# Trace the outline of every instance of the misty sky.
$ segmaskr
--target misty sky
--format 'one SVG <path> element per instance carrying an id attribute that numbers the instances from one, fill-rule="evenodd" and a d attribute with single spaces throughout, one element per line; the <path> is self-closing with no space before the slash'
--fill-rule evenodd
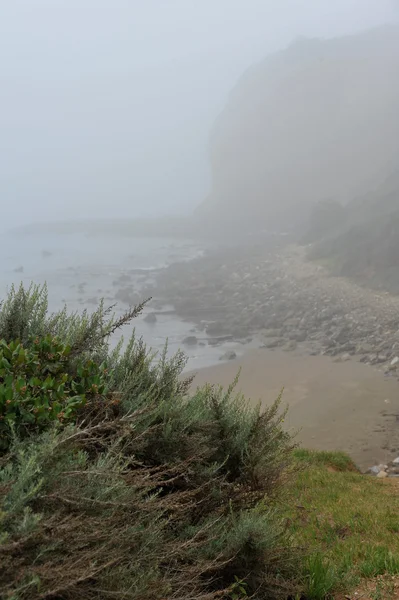
<path id="1" fill-rule="evenodd" d="M 327 37 L 360 30 L 396 19 L 399 15 L 398 4 L 395 0 L 0 0 L 0 201 L 3 227 L 38 220 L 51 220 L 69 217 L 143 216 L 190 210 L 205 197 L 209 189 L 208 138 L 215 117 L 222 110 L 230 90 L 245 69 L 269 53 L 285 46 L 299 35 Z"/>

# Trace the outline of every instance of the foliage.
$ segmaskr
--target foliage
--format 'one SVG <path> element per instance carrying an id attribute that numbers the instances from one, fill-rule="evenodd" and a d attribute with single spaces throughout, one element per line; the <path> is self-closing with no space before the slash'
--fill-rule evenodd
<path id="1" fill-rule="evenodd" d="M 259 600 L 289 595 L 296 590 L 297 563 L 274 505 L 294 445 L 289 435 L 283 431 L 279 400 L 264 412 L 234 392 L 234 384 L 227 390 L 206 386 L 190 393 L 191 380 L 181 377 L 186 358 L 180 353 L 169 360 L 166 350 L 157 362 L 141 341 L 134 338 L 110 352 L 108 342 L 110 332 L 140 312 L 140 306 L 116 322 L 102 306 L 92 315 L 47 314 L 45 289 L 33 288 L 29 292 L 13 290 L 0 311 L 0 334 L 4 338 L 3 348 L 16 353 L 9 366 L 19 370 L 18 358 L 21 347 L 26 355 L 23 369 L 37 368 L 38 345 L 55 356 L 56 371 L 49 376 L 55 379 L 68 375 L 63 392 L 68 400 L 94 387 L 91 377 L 101 377 L 92 398 L 61 423 L 47 420 L 41 431 L 27 430 L 23 436 L 17 429 L 0 464 L 0 558 L 2 565 L 0 577 L 0 597 L 16 600 L 56 599 L 60 600 L 124 598 L 136 600 L 236 598 L 255 595 Z M 48 396 L 34 386 L 29 394 L 45 403 Z M 99 365 L 96 372 L 84 371 L 87 365 Z M 105 360 L 108 368 L 105 372 L 101 362 Z"/>
<path id="2" fill-rule="evenodd" d="M 317 241 L 334 232 L 344 225 L 347 217 L 347 213 L 344 206 L 338 202 L 331 199 L 318 202 L 314 205 L 310 213 L 308 230 L 304 242 L 307 243 Z"/>
<path id="3" fill-rule="evenodd" d="M 71 347 L 61 343 L 48 335 L 42 339 L 36 338 L 26 348 L 18 339 L 8 343 L 4 340 L 0 340 L 0 448 L 6 448 L 12 433 L 22 436 L 32 431 L 45 428 L 52 421 L 57 420 L 61 422 L 67 421 L 75 417 L 78 411 L 89 399 L 106 393 L 105 376 L 105 365 L 98 365 L 91 360 L 84 360 L 75 367 L 70 364 Z"/>
<path id="4" fill-rule="evenodd" d="M 304 596 L 315 600 L 346 595 L 353 597 L 352 590 L 362 584 L 363 578 L 373 578 L 380 575 L 387 576 L 399 575 L 399 519 L 399 500 L 397 479 L 380 479 L 364 475 L 355 469 L 351 459 L 342 453 L 310 451 L 299 449 L 293 452 L 298 465 L 297 475 L 284 490 L 286 503 L 281 515 L 285 519 L 294 543 L 308 548 L 307 556 L 302 567 L 305 585 Z"/>
<path id="5" fill-rule="evenodd" d="M 0 339 L 4 339 L 8 343 L 14 340 L 20 340 L 22 344 L 32 343 L 32 340 L 50 335 L 66 345 L 71 345 L 71 356 L 81 356 L 86 353 L 90 354 L 92 358 L 103 357 L 107 356 L 109 338 L 117 329 L 130 322 L 141 312 L 146 302 L 134 307 L 129 310 L 119 319 L 115 319 L 112 313 L 113 307 L 105 308 L 102 300 L 96 311 L 90 314 L 85 310 L 81 314 L 75 313 L 69 314 L 66 308 L 54 314 L 48 314 L 48 294 L 46 285 L 42 286 L 32 284 L 27 290 L 22 284 L 17 290 L 13 285 L 7 297 L 0 305 Z"/>
<path id="6" fill-rule="evenodd" d="M 396 171 L 383 183 L 363 197 L 353 199 L 345 208 L 330 204 L 330 207 L 324 206 L 324 210 L 316 209 L 305 242 L 314 242 L 308 253 L 310 259 L 318 261 L 326 267 L 335 275 L 351 277 L 361 284 L 373 288 L 386 290 L 395 294 L 399 294 L 399 266 L 397 258 L 399 249 L 399 213 L 398 209 L 399 187 L 399 175 Z"/>

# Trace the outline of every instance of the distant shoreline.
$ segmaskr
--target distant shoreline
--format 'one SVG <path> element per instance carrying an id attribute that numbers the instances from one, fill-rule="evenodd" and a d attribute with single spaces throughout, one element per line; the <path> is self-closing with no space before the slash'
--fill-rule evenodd
<path id="1" fill-rule="evenodd" d="M 82 219 L 32 223 L 27 225 L 15 227 L 9 231 L 12 233 L 25 235 L 45 233 L 69 234 L 80 233 L 85 233 L 88 235 L 117 235 L 141 237 L 184 237 L 191 238 L 195 230 L 192 225 L 192 220 L 188 217 L 169 217 L 153 219 L 149 218 L 138 219 L 129 217 L 131 218 L 109 219 Z"/>

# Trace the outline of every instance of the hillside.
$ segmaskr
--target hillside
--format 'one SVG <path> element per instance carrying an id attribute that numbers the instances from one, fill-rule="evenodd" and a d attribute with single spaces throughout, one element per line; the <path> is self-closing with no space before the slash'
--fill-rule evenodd
<path id="1" fill-rule="evenodd" d="M 226 106 L 216 122 L 211 139 L 212 191 L 198 211 L 203 217 L 224 218 L 244 224 L 266 227 L 280 226 L 286 229 L 307 217 L 306 210 L 316 202 L 328 198 L 344 203 L 373 189 L 383 181 L 395 167 L 399 146 L 399 121 L 396 116 L 399 97 L 399 27 L 390 26 L 351 36 L 328 40 L 300 39 L 285 50 L 268 57 L 264 61 L 248 70 L 231 93 Z"/>
<path id="2" fill-rule="evenodd" d="M 346 206 L 339 209 L 340 218 L 336 225 L 331 227 L 332 203 L 327 214 L 310 227 L 305 240 L 313 242 L 308 253 L 309 257 L 319 261 L 330 269 L 334 274 L 351 277 L 366 286 L 399 294 L 399 172 L 394 172 L 384 183 L 363 196 L 355 199 Z"/>

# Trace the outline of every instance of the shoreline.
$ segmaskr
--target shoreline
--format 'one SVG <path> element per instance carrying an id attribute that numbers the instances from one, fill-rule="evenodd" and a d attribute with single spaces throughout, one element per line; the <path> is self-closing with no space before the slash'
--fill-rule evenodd
<path id="1" fill-rule="evenodd" d="M 243 348 L 236 358 L 195 370 L 194 387 L 207 382 L 227 387 L 242 367 L 238 389 L 253 401 L 272 402 L 284 386 L 283 403 L 291 405 L 287 417 L 287 426 L 300 430 L 297 440 L 307 447 L 320 450 L 344 450 L 365 471 L 374 465 L 388 462 L 399 455 L 399 400 L 398 387 L 399 365 L 399 297 L 361 287 L 349 279 L 332 276 L 321 266 L 306 260 L 304 248 L 278 243 L 273 247 L 261 246 L 229 248 L 210 253 L 188 265 L 174 264 L 163 272 L 153 292 L 156 302 L 162 303 L 166 300 L 173 304 L 178 317 L 195 323 L 198 337 L 206 335 L 210 344 L 227 335 Z M 252 339 L 252 349 L 246 345 L 248 339 Z"/>
<path id="2" fill-rule="evenodd" d="M 304 247 L 285 245 L 272 248 L 265 246 L 229 248 L 210 253 L 187 264 L 177 263 L 167 268 L 160 274 L 150 292 L 159 306 L 166 304 L 173 305 L 177 316 L 184 320 L 196 323 L 197 330 L 216 340 L 228 336 L 238 342 L 244 342 L 250 338 L 258 337 L 262 347 L 292 351 L 298 348 L 306 350 L 309 355 L 330 355 L 341 361 L 356 357 L 362 362 L 380 367 L 388 376 L 399 378 L 399 297 L 362 287 L 348 279 L 332 276 L 320 265 L 307 261 Z"/>

